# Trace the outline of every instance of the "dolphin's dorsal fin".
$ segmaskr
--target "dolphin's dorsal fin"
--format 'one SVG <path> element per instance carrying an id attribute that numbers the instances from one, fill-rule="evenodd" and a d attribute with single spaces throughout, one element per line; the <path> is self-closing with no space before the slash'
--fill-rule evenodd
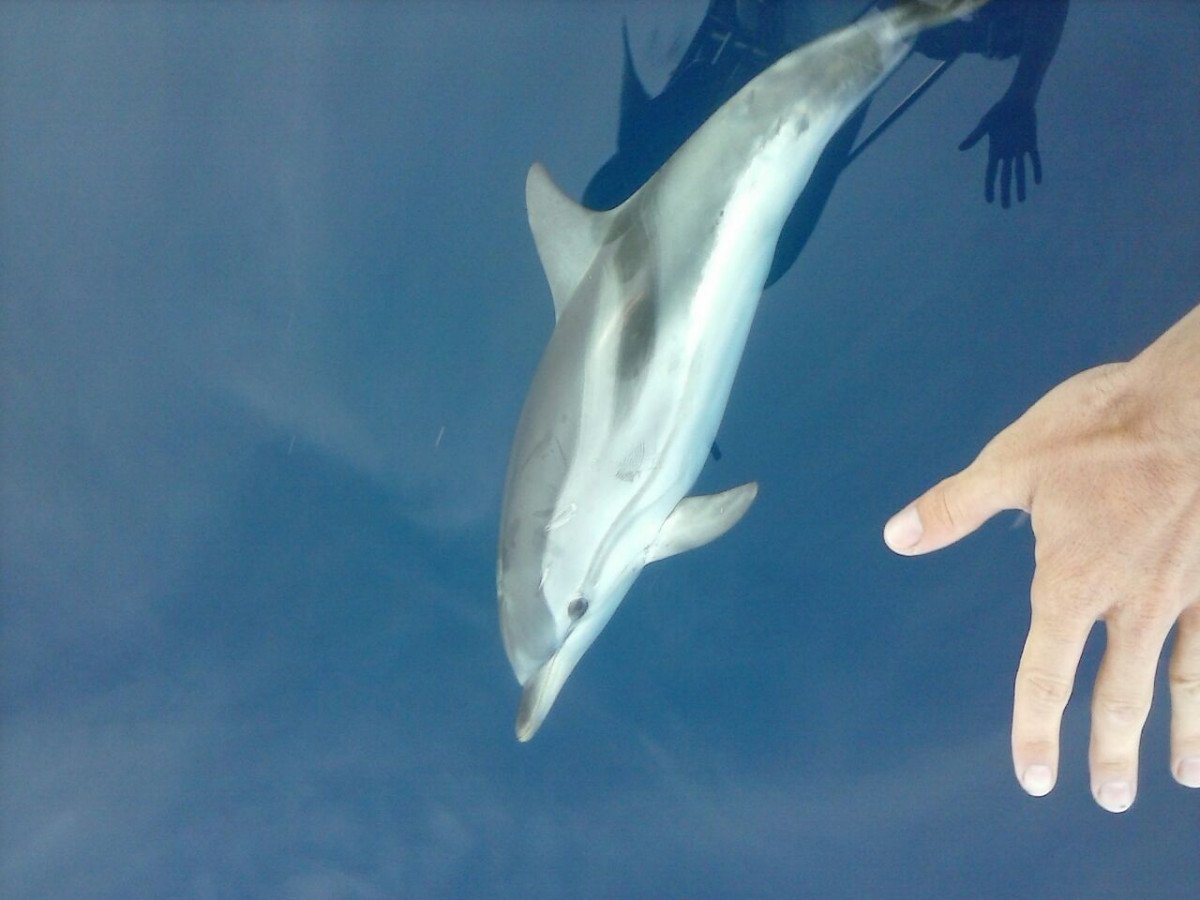
<path id="1" fill-rule="evenodd" d="M 719 537 L 735 525 L 743 516 L 757 495 L 758 487 L 757 482 L 750 482 L 717 494 L 692 496 L 682 499 L 664 522 L 655 540 L 648 549 L 646 563 L 654 562 L 703 545 Z"/>
<path id="2" fill-rule="evenodd" d="M 536 162 L 529 170 L 526 187 L 526 203 L 531 232 L 551 290 L 557 320 L 587 272 L 598 251 L 606 233 L 611 213 L 589 210 L 573 201 L 555 184 L 542 164 Z"/>
<path id="3" fill-rule="evenodd" d="M 631 144 L 636 138 L 636 132 L 644 128 L 651 99 L 636 71 L 631 52 L 627 22 L 623 21 L 622 26 L 623 52 L 623 70 L 618 133 L 618 147 L 623 148 Z"/>

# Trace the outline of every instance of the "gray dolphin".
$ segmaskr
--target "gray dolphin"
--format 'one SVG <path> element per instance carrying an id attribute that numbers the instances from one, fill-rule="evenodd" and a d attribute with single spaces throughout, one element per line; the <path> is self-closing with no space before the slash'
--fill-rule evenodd
<path id="1" fill-rule="evenodd" d="M 586 210 L 562 194 L 539 163 L 531 168 L 525 185 L 529 222 L 553 297 L 556 323 L 521 413 L 509 463 L 500 529 L 497 576 L 500 621 L 506 653 L 523 690 L 516 721 L 516 737 L 525 742 L 537 731 L 570 673 L 602 630 L 645 565 L 704 544 L 723 534 L 743 516 L 758 491 L 753 482 L 710 496 L 688 496 L 713 443 L 783 224 L 832 134 L 904 57 L 918 32 L 979 7 L 986 0 L 908 0 L 786 55 L 724 103 L 629 200 L 609 212 Z"/>

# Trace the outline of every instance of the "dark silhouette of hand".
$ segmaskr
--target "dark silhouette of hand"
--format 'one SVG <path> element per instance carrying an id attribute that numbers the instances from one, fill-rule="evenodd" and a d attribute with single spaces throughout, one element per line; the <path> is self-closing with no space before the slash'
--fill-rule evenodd
<path id="1" fill-rule="evenodd" d="M 1034 183 L 1040 184 L 1042 176 L 1041 163 L 1037 145 L 1036 113 L 1033 104 L 1007 94 L 988 110 L 974 129 L 959 145 L 959 151 L 973 147 L 985 133 L 989 138 L 988 160 L 985 176 L 985 198 L 988 203 L 994 202 L 996 177 L 999 170 L 1002 207 L 1008 209 L 1011 201 L 1011 186 L 1015 169 L 1017 201 L 1024 202 L 1026 195 L 1025 155 L 1030 158 Z"/>

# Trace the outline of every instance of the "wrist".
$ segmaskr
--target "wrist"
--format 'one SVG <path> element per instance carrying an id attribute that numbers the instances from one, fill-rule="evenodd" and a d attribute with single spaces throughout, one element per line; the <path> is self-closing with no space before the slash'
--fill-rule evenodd
<path id="1" fill-rule="evenodd" d="M 1155 411 L 1156 426 L 1177 438 L 1194 460 L 1200 460 L 1200 308 L 1199 306 L 1127 364 L 1128 378 L 1147 408 Z"/>

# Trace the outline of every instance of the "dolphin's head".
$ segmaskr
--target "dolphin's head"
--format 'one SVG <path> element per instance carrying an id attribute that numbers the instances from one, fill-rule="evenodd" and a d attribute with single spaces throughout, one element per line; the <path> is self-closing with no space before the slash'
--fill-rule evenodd
<path id="1" fill-rule="evenodd" d="M 523 691 L 516 722 L 516 736 L 527 742 L 538 730 L 571 672 L 611 618 L 645 563 L 645 541 L 614 539 L 612 530 L 599 534 L 587 527 L 587 517 L 580 513 L 577 520 L 558 524 L 554 519 L 537 528 L 515 526 L 502 541 L 498 564 L 497 581 L 501 628 L 506 652 Z M 536 539 L 522 542 L 521 535 Z"/>
<path id="2" fill-rule="evenodd" d="M 548 713 L 566 680 L 612 616 L 628 588 L 627 583 L 614 592 L 593 591 L 591 598 L 580 596 L 572 598 L 566 605 L 567 623 L 556 649 L 522 681 L 523 689 L 515 725 L 517 739 L 526 741 L 533 737 Z"/>

